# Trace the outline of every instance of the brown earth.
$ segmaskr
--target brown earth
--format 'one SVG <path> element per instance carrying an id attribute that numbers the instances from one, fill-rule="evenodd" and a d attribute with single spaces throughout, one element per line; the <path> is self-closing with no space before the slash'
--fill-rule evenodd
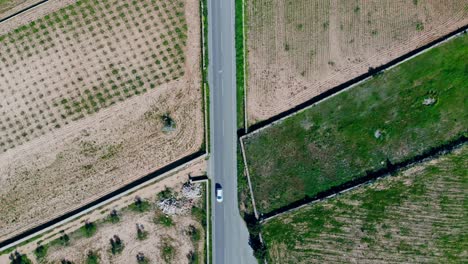
<path id="1" fill-rule="evenodd" d="M 261 0 L 247 2 L 246 14 L 248 27 L 247 34 L 248 56 L 247 107 L 249 124 L 267 119 L 291 108 L 329 89 L 368 71 L 370 67 L 376 67 L 434 40 L 468 23 L 468 1 L 446 0 L 411 1 L 407 0 L 366 1 L 362 0 L 350 1 L 326 0 Z"/>
<path id="2" fill-rule="evenodd" d="M 131 263 L 136 262 L 135 255 L 139 252 L 144 252 L 146 257 L 150 257 L 150 263 L 162 263 L 160 256 L 160 245 L 165 239 L 171 238 L 172 244 L 177 245 L 176 263 L 187 263 L 186 255 L 190 250 L 199 252 L 203 255 L 204 239 L 200 240 L 196 249 L 185 234 L 187 227 L 191 224 L 202 230 L 201 224 L 190 215 L 180 215 L 172 217 L 176 226 L 168 228 L 153 223 L 154 211 L 138 214 L 128 211 L 122 212 L 124 208 L 133 203 L 135 196 L 148 201 L 153 202 L 157 194 L 167 187 L 178 191 L 188 179 L 188 175 L 196 176 L 206 174 L 206 161 L 201 158 L 188 164 L 184 168 L 169 174 L 163 178 L 145 186 L 132 193 L 107 204 L 79 218 L 57 227 L 43 235 L 40 240 L 43 246 L 60 237 L 64 233 L 71 234 L 83 226 L 84 221 L 96 222 L 101 221 L 108 216 L 111 210 L 118 210 L 121 220 L 118 224 L 103 223 L 98 225 L 98 230 L 95 236 L 89 239 L 83 238 L 73 238 L 77 235 L 71 235 L 69 247 L 54 246 L 48 250 L 48 261 L 55 263 L 64 258 L 80 263 L 85 259 L 86 253 L 90 250 L 100 251 L 101 263 Z M 122 254 L 113 258 L 108 254 L 109 240 L 114 234 L 118 234 L 124 242 L 126 247 Z M 37 263 L 33 253 L 37 246 L 37 240 L 17 248 L 18 252 L 25 254 L 35 263 Z M 148 239 L 141 241 L 135 239 L 135 223 L 143 224 L 149 234 Z M 8 263 L 8 254 L 0 256 L 0 263 Z"/>
<path id="3" fill-rule="evenodd" d="M 4 18 L 21 10 L 41 1 L 42 0 L 0 0 L 0 19 Z"/>
<path id="4" fill-rule="evenodd" d="M 91 21 L 80 16 L 82 8 L 60 10 L 49 15 L 53 19 L 78 12 L 78 18 L 63 26 L 50 26 L 43 16 L 62 7 L 64 1 L 51 1 L 16 18 L 23 22 L 36 21 L 35 26 L 47 25 L 37 39 L 27 37 L 34 27 L 27 28 L 25 36 L 12 30 L 13 19 L 0 24 L 0 32 L 9 32 L 0 48 L 0 188 L 0 241 L 83 204 L 202 148 L 204 132 L 200 69 L 200 33 L 199 2 L 194 0 L 166 2 L 162 1 L 136 1 L 137 5 L 112 4 L 115 0 L 110 0 L 95 7 L 97 18 Z M 162 119 L 167 113 L 175 123 L 168 127 Z M 94 31 L 83 25 L 99 28 L 106 23 L 106 29 Z M 181 38 L 166 38 L 182 30 Z M 170 53 L 180 47 L 183 54 Z M 129 22 L 119 21 L 121 13 Z M 44 31 L 49 32 L 50 39 L 44 36 Z M 138 10 L 147 10 L 138 16 Z"/>

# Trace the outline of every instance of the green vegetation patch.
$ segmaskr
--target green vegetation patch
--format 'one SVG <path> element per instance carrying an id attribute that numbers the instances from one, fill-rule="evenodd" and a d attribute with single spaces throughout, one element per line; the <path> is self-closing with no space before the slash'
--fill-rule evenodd
<path id="1" fill-rule="evenodd" d="M 468 79 L 466 64 L 468 57 L 468 37 L 464 35 L 452 40 L 394 68 L 375 76 L 371 79 L 353 88 L 339 94 L 277 124 L 249 137 L 245 140 L 247 157 L 256 203 L 261 213 L 266 213 L 307 197 L 311 197 L 330 188 L 364 176 L 369 172 L 385 168 L 389 165 L 410 160 L 414 157 L 466 135 L 468 119 L 466 103 L 466 94 Z"/>
<path id="2" fill-rule="evenodd" d="M 244 76 L 245 59 L 244 56 L 244 33 L 243 35 L 244 27 L 244 21 L 245 17 L 244 15 L 243 8 L 244 0 L 235 0 L 235 37 L 236 59 L 236 69 L 237 99 L 237 124 L 238 128 L 244 128 L 246 124 L 244 124 L 245 107 L 244 102 L 244 96 L 245 90 L 244 81 L 246 76 Z"/>
<path id="3" fill-rule="evenodd" d="M 268 247 L 268 263 L 307 263 L 311 259 L 319 260 L 323 263 L 344 263 L 352 259 L 358 263 L 369 259 L 378 259 L 384 262 L 407 263 L 463 263 L 468 245 L 468 232 L 466 228 L 468 221 L 468 177 L 467 171 L 468 145 L 465 146 L 437 160 L 424 163 L 399 174 L 378 180 L 372 184 L 353 190 L 322 202 L 310 205 L 277 217 L 265 223 L 262 228 L 262 235 Z"/>

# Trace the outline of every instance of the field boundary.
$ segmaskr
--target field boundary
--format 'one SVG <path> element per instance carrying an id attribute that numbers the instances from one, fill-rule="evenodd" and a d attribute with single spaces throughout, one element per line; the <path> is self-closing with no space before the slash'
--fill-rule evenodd
<path id="1" fill-rule="evenodd" d="M 319 193 L 313 197 L 307 197 L 280 208 L 268 213 L 260 215 L 259 222 L 263 223 L 276 217 L 290 212 L 311 204 L 314 204 L 347 192 L 359 187 L 371 184 L 380 179 L 392 176 L 396 173 L 408 169 L 421 163 L 429 161 L 452 152 L 453 151 L 462 147 L 468 142 L 468 139 L 464 134 L 458 138 L 438 147 L 435 147 L 419 155 L 399 163 L 393 164 L 387 162 L 387 167 L 374 171 L 368 172 L 365 176 L 358 179 L 346 182 L 340 185 Z"/>
<path id="2" fill-rule="evenodd" d="M 207 153 L 202 151 L 198 151 L 173 162 L 121 187 L 106 194 L 104 194 L 79 207 L 63 213 L 63 214 L 51 220 L 44 222 L 26 230 L 19 234 L 0 242 L 0 252 L 10 248 L 14 247 L 23 242 L 46 232 L 54 228 L 79 217 L 103 205 L 113 201 L 144 186 L 152 183 L 168 176 L 172 173 L 177 171 L 199 160 L 206 159 Z"/>
<path id="3" fill-rule="evenodd" d="M 244 90 L 244 94 L 243 98 L 244 104 L 244 129 L 246 134 L 248 131 L 248 116 L 247 109 L 248 111 L 247 104 L 247 54 L 246 48 L 247 50 L 246 41 L 246 36 L 245 32 L 246 24 L 245 19 L 246 21 L 245 10 L 245 0 L 242 0 L 242 8 L 243 38 L 243 68 L 244 76 L 243 80 Z"/>
<path id="4" fill-rule="evenodd" d="M 241 140 L 240 142 L 242 155 L 243 159 L 244 166 L 244 170 L 247 177 L 248 183 L 249 188 L 253 207 L 255 216 L 258 220 L 259 216 L 256 206 L 254 197 L 253 190 L 251 183 L 250 176 L 249 172 L 248 167 L 244 145 L 243 141 Z"/>
<path id="5" fill-rule="evenodd" d="M 206 217 L 206 233 L 205 231 L 206 238 L 205 245 L 206 243 L 205 259 L 205 263 L 208 264 L 210 263 L 210 257 L 209 257 L 211 252 L 210 247 L 209 247 L 211 239 L 210 238 L 210 222 L 211 217 L 210 204 L 211 199 L 210 198 L 210 194 L 211 186 L 210 181 L 207 177 L 200 180 L 194 180 L 190 179 L 191 182 L 203 182 L 205 185 L 205 189 Z"/>
<path id="6" fill-rule="evenodd" d="M 377 74 L 382 73 L 432 49 L 446 42 L 463 34 L 466 34 L 468 29 L 468 25 L 465 25 L 429 43 L 407 53 L 375 68 L 370 68 L 368 72 L 354 78 L 336 86 L 288 110 L 263 121 L 258 122 L 245 130 L 251 131 L 247 133 L 240 129 L 237 133 L 241 140 L 257 133 L 280 122 L 289 117 L 293 116 L 302 112 L 321 102 L 322 102 L 352 88 L 370 79 Z"/>

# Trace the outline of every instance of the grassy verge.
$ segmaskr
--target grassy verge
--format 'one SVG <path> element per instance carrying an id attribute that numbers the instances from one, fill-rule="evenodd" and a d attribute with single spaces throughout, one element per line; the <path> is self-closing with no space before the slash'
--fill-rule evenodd
<path id="1" fill-rule="evenodd" d="M 8 248 L 2 251 L 0 251 L 0 255 L 3 255 L 11 253 L 17 249 L 17 248 L 25 245 L 37 240 L 45 235 L 47 232 L 43 234 L 40 234 L 24 241 L 15 246 Z"/>
<path id="2" fill-rule="evenodd" d="M 358 188 L 328 200 L 301 208 L 297 210 L 277 217 L 265 223 L 262 228 L 262 234 L 268 249 L 268 263 L 304 263 L 311 259 L 319 260 L 323 263 L 343 263 L 352 259 L 357 262 L 373 259 L 378 259 L 383 262 L 444 263 L 461 263 L 465 253 L 468 237 L 465 227 L 467 223 L 468 174 L 466 174 L 466 161 L 468 157 L 468 144 L 436 160 L 426 162 L 390 177 L 378 180 L 372 184 Z"/>
<path id="3" fill-rule="evenodd" d="M 210 208 L 210 210 L 206 212 L 207 223 L 209 223 L 209 228 L 210 228 L 209 232 L 209 236 L 205 239 L 208 239 L 209 243 L 209 247 L 205 247 L 205 253 L 207 258 L 205 258 L 205 263 L 212 263 L 213 258 L 212 253 L 213 244 L 212 243 L 212 235 L 213 233 L 211 211 L 212 213 L 212 208 Z M 206 185 L 206 188 L 208 188 L 208 201 L 211 202 L 211 182 L 209 179 Z M 207 204 L 205 204 L 205 208 L 207 208 Z M 209 262 L 208 260 L 209 258 Z"/>
<path id="4" fill-rule="evenodd" d="M 238 190 L 238 203 L 242 218 L 246 215 L 254 215 L 254 213 L 248 182 L 247 178 L 244 172 L 245 168 L 240 144 L 238 144 L 237 153 L 237 174 L 238 174 L 237 178 Z"/>
<path id="5" fill-rule="evenodd" d="M 202 148 L 206 148 L 209 152 L 210 145 L 210 141 L 209 137 L 210 133 L 210 124 L 209 120 L 210 116 L 210 92 L 208 80 L 208 66 L 209 62 L 208 49 L 208 13 L 207 0 L 201 0 L 200 11 L 201 15 L 202 31 L 203 36 L 202 47 L 202 59 L 201 63 L 202 75 L 202 79 L 203 101 L 204 106 L 205 110 L 206 120 L 206 125 L 205 142 Z"/>
<path id="6" fill-rule="evenodd" d="M 371 172 L 386 168 L 392 164 L 409 161 L 414 157 L 455 139 L 466 136 L 468 119 L 466 112 L 466 85 L 468 81 L 465 62 L 468 58 L 468 37 L 463 35 L 412 59 L 355 87 L 337 95 L 248 138 L 245 145 L 257 208 L 260 213 L 267 213 L 304 198 L 310 197 L 336 186 L 365 176 Z"/>
<path id="7" fill-rule="evenodd" d="M 237 125 L 238 129 L 245 128 L 244 117 L 245 113 L 244 96 L 245 91 L 244 80 L 244 69 L 245 65 L 244 56 L 244 38 L 243 34 L 244 26 L 244 21 L 245 17 L 243 12 L 243 8 L 244 0 L 235 0 L 235 37 L 236 59 L 236 75 L 237 97 Z"/>

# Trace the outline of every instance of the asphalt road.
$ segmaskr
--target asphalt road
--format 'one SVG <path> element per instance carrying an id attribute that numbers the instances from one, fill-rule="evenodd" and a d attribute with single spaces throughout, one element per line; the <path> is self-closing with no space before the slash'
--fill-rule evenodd
<path id="1" fill-rule="evenodd" d="M 224 199 L 223 203 L 217 203 L 213 194 L 213 238 L 212 243 L 214 264 L 222 264 L 257 263 L 248 244 L 248 231 L 239 213 L 237 195 L 237 169 L 236 142 L 237 138 L 236 131 L 236 111 L 235 56 L 234 21 L 234 0 L 208 0 L 209 46 L 209 73 L 210 95 L 210 138 L 211 142 L 210 167 L 209 173 L 214 183 L 218 183 L 222 186 Z M 214 194 L 215 184 L 212 184 Z"/>

